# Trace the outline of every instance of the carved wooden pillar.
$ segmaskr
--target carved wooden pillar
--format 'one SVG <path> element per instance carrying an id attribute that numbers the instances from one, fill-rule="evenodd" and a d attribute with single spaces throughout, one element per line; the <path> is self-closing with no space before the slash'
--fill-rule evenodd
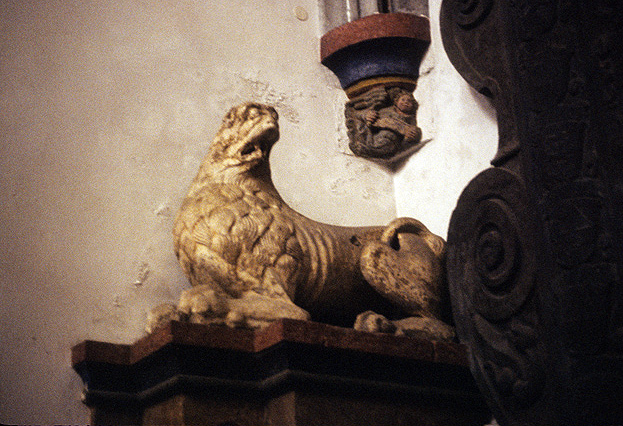
<path id="1" fill-rule="evenodd" d="M 623 425 L 623 152 L 623 2 L 603 0 L 590 2 L 567 0 L 444 0 L 441 13 L 442 36 L 446 50 L 457 71 L 478 91 L 491 97 L 498 113 L 499 149 L 491 168 L 476 176 L 463 192 L 451 220 L 448 238 L 448 273 L 458 334 L 471 351 L 472 371 L 501 425 Z"/>

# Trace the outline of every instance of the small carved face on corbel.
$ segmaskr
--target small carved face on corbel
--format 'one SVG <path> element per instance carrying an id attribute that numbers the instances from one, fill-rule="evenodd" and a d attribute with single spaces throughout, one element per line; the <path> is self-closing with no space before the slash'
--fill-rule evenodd
<path id="1" fill-rule="evenodd" d="M 349 147 L 357 155 L 385 163 L 393 163 L 411 153 L 420 146 L 422 131 L 417 125 L 416 116 L 418 105 L 412 93 L 400 87 L 376 86 L 350 99 L 345 106 L 346 124 L 350 141 Z"/>
<path id="2" fill-rule="evenodd" d="M 395 102 L 396 108 L 400 111 L 405 114 L 414 115 L 417 109 L 417 103 L 414 98 L 412 94 L 406 93 L 401 93 L 398 97 Z"/>

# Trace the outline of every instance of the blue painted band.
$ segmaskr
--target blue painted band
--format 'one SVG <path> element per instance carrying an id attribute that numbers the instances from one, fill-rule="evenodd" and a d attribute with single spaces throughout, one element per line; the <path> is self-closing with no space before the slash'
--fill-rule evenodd
<path id="1" fill-rule="evenodd" d="M 428 46 L 428 42 L 406 37 L 388 37 L 368 40 L 348 46 L 333 53 L 321 62 L 326 66 L 338 77 L 342 88 L 346 88 L 361 80 L 386 75 L 399 75 L 411 77 L 415 79 L 419 76 L 419 67 L 422 58 Z"/>

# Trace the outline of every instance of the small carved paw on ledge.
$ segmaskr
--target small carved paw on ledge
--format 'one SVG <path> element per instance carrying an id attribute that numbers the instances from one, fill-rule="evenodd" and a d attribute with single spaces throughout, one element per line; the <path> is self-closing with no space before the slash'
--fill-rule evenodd
<path id="1" fill-rule="evenodd" d="M 454 328 L 437 319 L 429 317 L 408 317 L 403 319 L 391 321 L 382 315 L 374 313 L 373 311 L 367 311 L 358 315 L 353 329 L 360 331 L 392 334 L 429 340 L 436 340 L 450 342 L 455 341 L 455 333 Z"/>

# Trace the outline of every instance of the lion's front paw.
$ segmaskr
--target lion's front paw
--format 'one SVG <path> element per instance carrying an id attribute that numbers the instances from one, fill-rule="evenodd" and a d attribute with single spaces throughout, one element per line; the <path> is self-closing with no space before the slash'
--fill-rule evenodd
<path id="1" fill-rule="evenodd" d="M 172 320 L 178 320 L 182 319 L 182 314 L 177 307 L 169 303 L 164 304 L 160 305 L 148 312 L 147 317 L 147 324 L 146 329 L 147 333 L 151 333 L 161 326 Z"/>
<path id="2" fill-rule="evenodd" d="M 178 309 L 182 314 L 187 316 L 190 322 L 203 324 L 217 321 L 224 318 L 227 314 L 229 309 L 226 297 L 217 293 L 208 284 L 191 288 L 183 291 L 180 297 Z"/>
<path id="3" fill-rule="evenodd" d="M 240 298 L 230 300 L 230 309 L 225 322 L 228 326 L 233 327 L 260 328 L 280 319 L 285 318 L 300 320 L 309 320 L 310 316 L 308 312 L 291 302 L 278 298 L 274 298 L 258 294 L 250 290 Z"/>

